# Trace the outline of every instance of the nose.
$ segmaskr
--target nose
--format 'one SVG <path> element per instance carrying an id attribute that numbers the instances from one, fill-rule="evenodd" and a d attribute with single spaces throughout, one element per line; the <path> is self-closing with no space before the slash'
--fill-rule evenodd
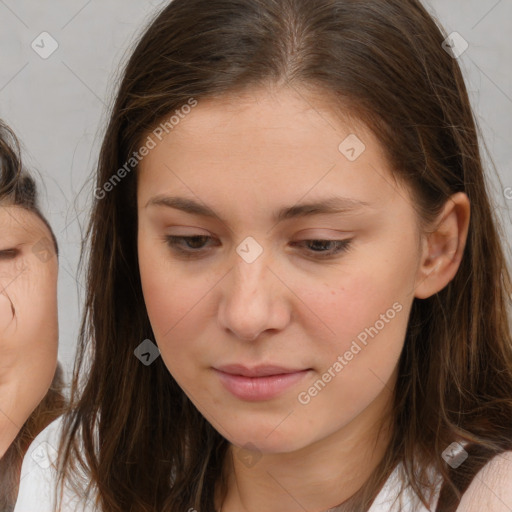
<path id="1" fill-rule="evenodd" d="M 268 266 L 265 258 L 261 255 L 256 261 L 248 263 L 237 256 L 234 266 L 227 277 L 223 280 L 218 315 L 220 327 L 240 339 L 246 341 L 253 341 L 261 336 L 266 330 L 275 331 L 284 329 L 291 319 L 291 308 L 290 291 L 279 277 L 277 272 Z"/>

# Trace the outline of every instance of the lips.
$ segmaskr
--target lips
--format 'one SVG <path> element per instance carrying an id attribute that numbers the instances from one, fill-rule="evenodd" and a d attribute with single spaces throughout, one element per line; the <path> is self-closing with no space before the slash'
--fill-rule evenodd
<path id="1" fill-rule="evenodd" d="M 246 377 L 262 377 L 266 376 L 287 374 L 299 372 L 304 370 L 304 368 L 292 369 L 274 365 L 261 365 L 250 368 L 239 364 L 230 364 L 232 365 L 227 365 L 216 368 L 218 370 L 231 375 L 238 375 Z"/>
<path id="2" fill-rule="evenodd" d="M 274 365 L 262 365 L 249 368 L 242 365 L 235 364 L 222 366 L 214 369 L 226 390 L 239 399 L 246 401 L 258 401 L 269 400 L 276 397 L 299 382 L 309 373 L 311 369 L 295 369 Z"/>

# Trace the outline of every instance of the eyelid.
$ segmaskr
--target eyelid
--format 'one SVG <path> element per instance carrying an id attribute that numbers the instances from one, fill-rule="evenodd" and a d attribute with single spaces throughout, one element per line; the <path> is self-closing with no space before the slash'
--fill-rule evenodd
<path id="1" fill-rule="evenodd" d="M 319 233 L 318 230 L 323 228 L 308 228 L 297 233 L 296 237 L 293 237 L 292 242 L 315 241 L 321 240 L 334 242 L 337 241 L 347 241 L 356 234 L 352 231 L 347 231 L 327 229 L 330 233 L 329 235 L 325 233 Z M 172 230 L 172 233 L 164 233 L 164 239 L 171 238 L 208 238 L 213 241 L 215 240 L 219 241 L 219 237 L 214 236 L 209 231 L 200 232 L 201 228 L 187 227 L 177 227 L 177 231 Z M 183 232 L 180 230 L 186 230 L 188 229 L 192 230 Z"/>
<path id="2" fill-rule="evenodd" d="M 301 239 L 327 239 L 334 236 L 337 240 L 340 237 L 345 237 L 354 236 L 355 232 L 348 230 L 339 230 L 327 228 L 308 228 L 298 232 L 297 236 L 301 237 Z"/>
<path id="3" fill-rule="evenodd" d="M 170 231 L 172 228 L 172 233 L 165 233 L 169 236 L 183 236 L 187 237 L 204 236 L 211 236 L 213 237 L 209 231 L 202 228 L 191 226 L 167 226 Z"/>
<path id="4" fill-rule="evenodd" d="M 333 244 L 337 247 L 335 250 L 319 251 L 310 250 L 307 256 L 309 259 L 313 259 L 317 261 L 326 261 L 335 259 L 339 257 L 343 254 L 351 250 L 354 237 L 341 239 L 337 238 L 333 239 L 318 237 L 316 238 L 305 238 L 291 242 L 292 246 L 296 246 L 302 243 L 315 242 L 325 242 L 329 244 Z M 207 235 L 164 235 L 163 240 L 171 251 L 180 257 L 185 257 L 188 261 L 195 258 L 199 259 L 212 250 L 210 245 L 196 249 L 190 248 L 184 248 L 180 246 L 180 242 L 186 242 L 189 240 L 198 238 L 206 239 L 211 241 L 216 239 L 214 237 Z M 308 249 L 304 249 L 304 253 L 308 253 Z"/>
<path id="5" fill-rule="evenodd" d="M 296 233 L 299 236 L 307 236 L 311 239 L 318 239 L 324 236 L 326 232 L 331 234 L 326 236 L 337 236 L 344 235 L 349 236 L 354 234 L 354 230 L 345 230 L 326 227 L 321 228 L 310 227 L 301 230 Z M 211 232 L 207 229 L 194 226 L 179 226 L 171 225 L 166 227 L 166 231 L 172 229 L 172 233 L 166 233 L 173 236 L 210 236 L 213 238 L 218 238 L 211 234 Z M 318 232 L 322 233 L 317 235 Z"/>

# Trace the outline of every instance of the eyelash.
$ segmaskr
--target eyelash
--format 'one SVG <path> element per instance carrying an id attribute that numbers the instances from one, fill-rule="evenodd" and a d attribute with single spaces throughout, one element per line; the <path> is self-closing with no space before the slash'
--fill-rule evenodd
<path id="1" fill-rule="evenodd" d="M 169 235 L 164 237 L 166 244 L 176 253 L 189 259 L 200 257 L 202 249 L 192 250 L 183 248 L 179 246 L 180 241 L 187 241 L 201 239 L 210 239 L 213 238 L 205 235 L 187 236 L 177 236 Z M 346 253 L 351 247 L 352 239 L 340 240 L 333 240 L 311 239 L 293 243 L 296 245 L 299 243 L 312 242 L 316 242 L 337 244 L 337 248 L 333 251 L 311 251 L 315 259 L 325 259 L 333 257 L 340 253 Z"/>

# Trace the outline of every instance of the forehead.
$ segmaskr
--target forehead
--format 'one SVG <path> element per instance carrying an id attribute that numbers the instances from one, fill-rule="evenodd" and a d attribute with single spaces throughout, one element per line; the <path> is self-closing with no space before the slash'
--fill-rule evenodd
<path id="1" fill-rule="evenodd" d="M 19 206 L 11 205 L 0 205 L 0 239 L 12 234 L 21 235 L 33 235 L 50 232 L 45 224 L 36 213 Z"/>
<path id="2" fill-rule="evenodd" d="M 155 146 L 139 164 L 138 195 L 142 198 L 179 189 L 191 196 L 197 194 L 200 199 L 222 195 L 227 203 L 238 198 L 250 208 L 258 206 L 264 208 L 262 201 L 274 204 L 296 202 L 305 195 L 312 199 L 323 197 L 334 190 L 351 197 L 370 202 L 382 202 L 388 194 L 404 193 L 398 190 L 390 171 L 384 149 L 370 129 L 353 118 L 338 116 L 327 98 L 307 92 L 287 88 L 278 91 L 265 89 L 253 90 L 234 96 L 202 100 L 185 116 L 158 140 L 151 131 L 144 135 L 154 138 Z M 355 147 L 359 154 L 355 160 L 347 157 L 347 144 Z"/>
<path id="3" fill-rule="evenodd" d="M 289 161 L 295 156 L 317 148 L 316 155 L 325 152 L 325 160 L 339 156 L 339 144 L 349 133 L 357 134 L 376 150 L 380 150 L 378 141 L 364 123 L 346 113 L 342 117 L 333 100 L 319 94 L 304 90 L 299 92 L 290 88 L 272 89 L 260 88 L 241 93 L 213 98 L 200 99 L 195 107 L 189 109 L 185 115 L 164 117 L 156 128 L 158 146 L 167 148 L 191 146 L 195 147 L 194 156 L 199 159 L 205 148 L 211 156 L 216 148 L 226 157 L 237 156 L 249 157 L 259 151 L 276 157 L 286 148 L 296 150 L 292 153 L 282 153 Z M 152 150 L 147 158 L 142 161 L 142 168 L 146 167 L 145 163 L 151 160 L 156 152 Z M 146 132 L 145 136 L 155 137 L 154 130 Z"/>

